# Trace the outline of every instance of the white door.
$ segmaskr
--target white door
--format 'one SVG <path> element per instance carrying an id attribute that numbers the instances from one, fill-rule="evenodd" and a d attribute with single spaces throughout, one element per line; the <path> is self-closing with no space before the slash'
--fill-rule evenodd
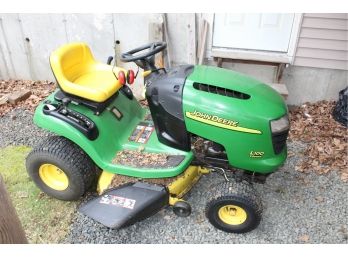
<path id="1" fill-rule="evenodd" d="M 239 49 L 261 50 L 265 51 L 284 52 L 288 52 L 289 45 L 294 19 L 294 14 L 215 14 L 214 21 L 213 44 L 214 47 L 219 47 Z"/>

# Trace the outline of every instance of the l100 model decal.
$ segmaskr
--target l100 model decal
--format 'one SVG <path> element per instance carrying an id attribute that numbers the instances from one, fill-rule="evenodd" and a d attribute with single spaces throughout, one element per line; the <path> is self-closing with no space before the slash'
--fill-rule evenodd
<path id="1" fill-rule="evenodd" d="M 239 122 L 219 117 L 215 115 L 212 115 L 204 113 L 197 111 L 190 112 L 186 111 L 186 116 L 191 119 L 204 123 L 218 127 L 236 131 L 254 134 L 262 134 L 262 132 L 258 130 L 247 128 L 242 127 L 238 126 Z"/>

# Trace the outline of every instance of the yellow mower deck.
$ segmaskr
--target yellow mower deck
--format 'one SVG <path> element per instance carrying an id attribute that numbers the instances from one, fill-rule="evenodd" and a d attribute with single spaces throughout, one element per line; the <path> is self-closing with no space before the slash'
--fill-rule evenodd
<path id="1" fill-rule="evenodd" d="M 166 186 L 169 192 L 169 205 L 174 205 L 178 201 L 182 201 L 181 199 L 198 181 L 202 175 L 210 172 L 210 170 L 199 166 L 190 166 L 180 175 L 172 178 L 158 179 L 142 179 L 142 181 L 161 185 Z M 97 189 L 98 193 L 101 195 L 104 191 L 113 187 L 119 186 L 125 183 L 139 181 L 139 179 L 137 178 L 130 177 L 113 174 L 106 171 L 103 171 L 99 179 Z"/>

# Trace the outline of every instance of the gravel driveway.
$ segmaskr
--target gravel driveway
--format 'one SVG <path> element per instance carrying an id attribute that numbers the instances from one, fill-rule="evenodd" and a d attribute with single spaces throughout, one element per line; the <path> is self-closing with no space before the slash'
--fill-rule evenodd
<path id="1" fill-rule="evenodd" d="M 204 215 L 205 195 L 215 185 L 223 180 L 218 174 L 211 174 L 202 178 L 186 198 L 192 205 L 193 212 L 189 218 L 180 218 L 175 216 L 170 207 L 164 209 L 155 215 L 142 222 L 118 231 L 109 229 L 78 213 L 73 220 L 70 233 L 64 243 L 348 243 L 348 185 L 340 180 L 335 170 L 325 175 L 317 175 L 313 173 L 305 174 L 296 172 L 294 168 L 301 158 L 304 145 L 298 142 L 288 142 L 289 150 L 295 153 L 278 172 L 272 174 L 264 185 L 255 185 L 262 197 L 264 207 L 263 218 L 259 227 L 255 230 L 246 234 L 229 234 L 217 230 L 209 224 Z M 0 118 L 0 147 L 11 145 L 36 145 L 41 138 L 50 134 L 35 127 L 32 123 L 32 116 L 30 112 L 17 109 Z"/>

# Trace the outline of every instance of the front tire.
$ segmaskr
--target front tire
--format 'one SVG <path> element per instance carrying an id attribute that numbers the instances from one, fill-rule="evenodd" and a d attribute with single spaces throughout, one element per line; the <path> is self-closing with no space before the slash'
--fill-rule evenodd
<path id="1" fill-rule="evenodd" d="M 77 200 L 91 187 L 96 175 L 96 166 L 87 154 L 78 146 L 66 138 L 57 136 L 52 136 L 47 139 L 39 146 L 32 151 L 26 158 L 26 166 L 28 174 L 37 186 L 48 195 L 61 200 L 70 201 Z"/>
<path id="2" fill-rule="evenodd" d="M 251 185 L 242 182 L 238 183 L 233 181 L 227 182 L 217 188 L 216 196 L 211 199 L 206 206 L 206 216 L 211 224 L 218 229 L 230 233 L 246 233 L 256 228 L 259 224 L 261 219 L 262 207 L 261 202 L 256 192 Z"/>

